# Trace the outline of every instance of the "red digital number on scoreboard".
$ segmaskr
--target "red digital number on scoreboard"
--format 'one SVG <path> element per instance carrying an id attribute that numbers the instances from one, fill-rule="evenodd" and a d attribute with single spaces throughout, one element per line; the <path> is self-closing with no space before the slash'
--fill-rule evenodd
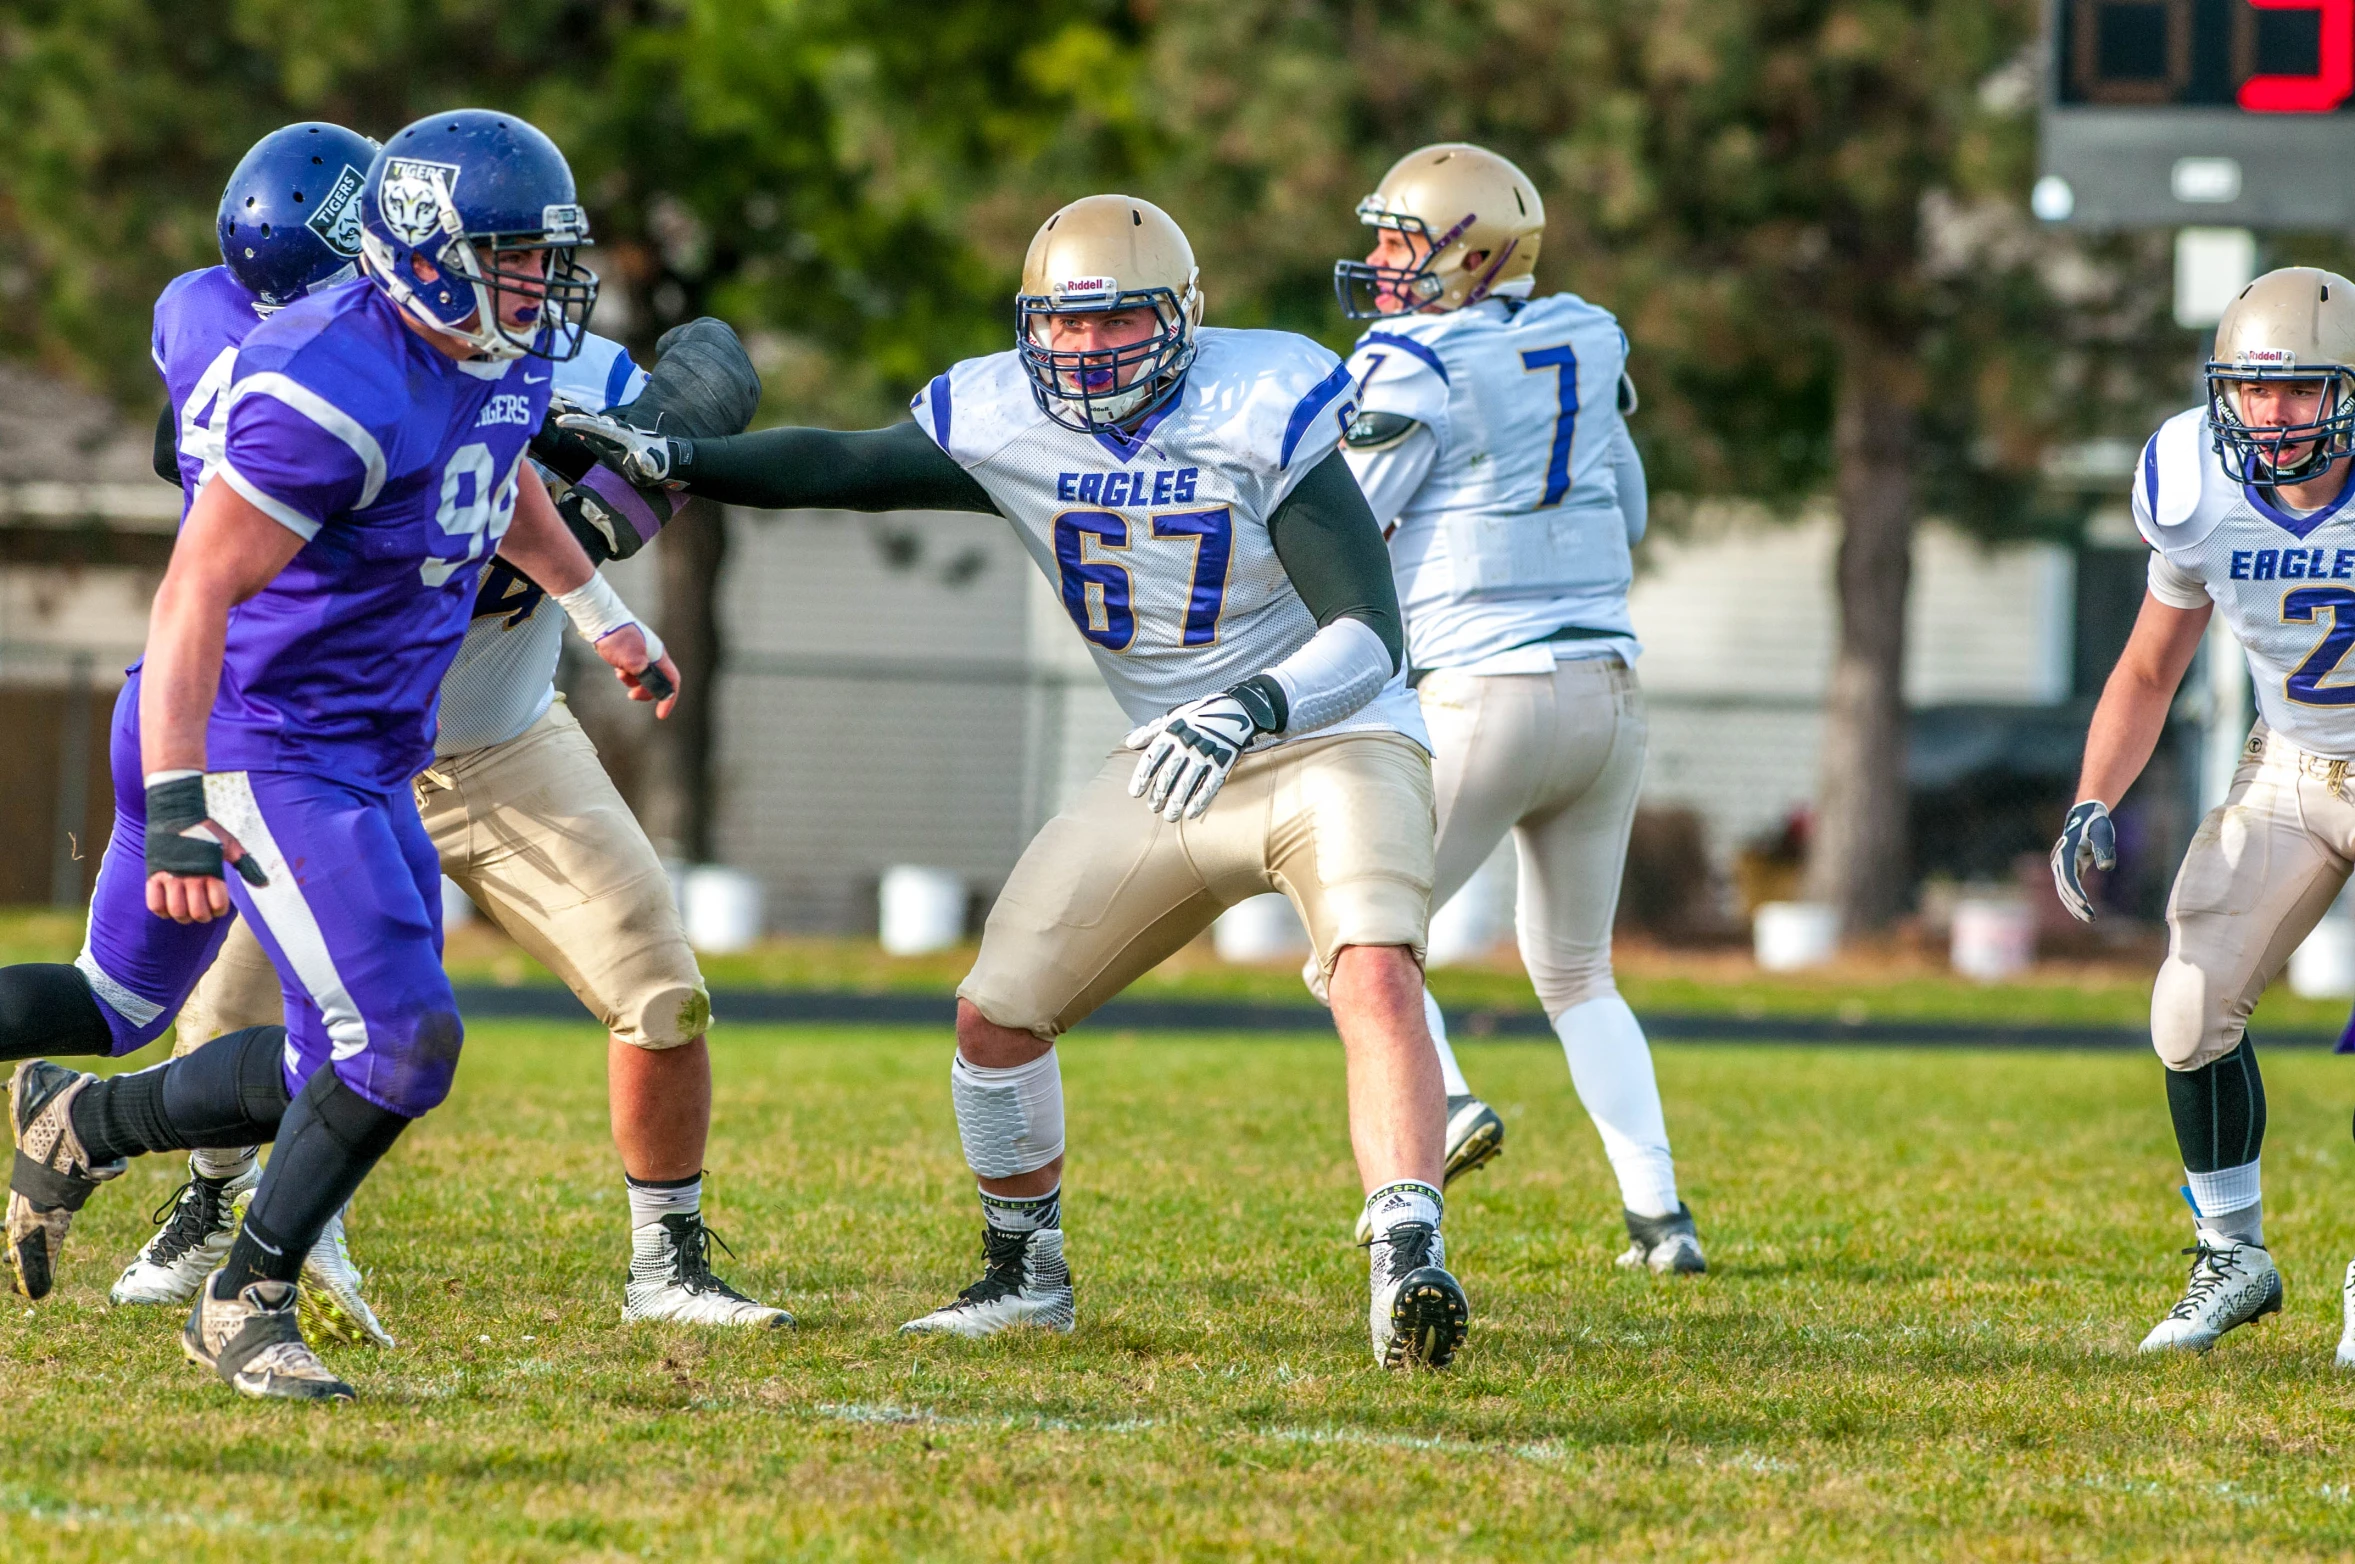
<path id="1" fill-rule="evenodd" d="M 2060 0 L 2056 41 L 2060 103 L 2112 107 L 2232 107 L 2259 114 L 2323 114 L 2341 111 L 2355 95 L 2355 0 Z"/>
<path id="2" fill-rule="evenodd" d="M 2326 113 L 2337 109 L 2355 90 L 2355 0 L 2246 0 L 2255 10 L 2308 11 L 2319 13 L 2319 68 L 2311 75 L 2252 74 L 2239 86 L 2238 101 L 2242 109 L 2262 113 Z"/>

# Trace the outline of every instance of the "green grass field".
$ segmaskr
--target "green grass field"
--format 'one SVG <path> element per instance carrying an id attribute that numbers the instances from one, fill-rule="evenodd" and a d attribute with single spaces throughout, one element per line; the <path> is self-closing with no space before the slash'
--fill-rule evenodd
<path id="1" fill-rule="evenodd" d="M 891 1330 L 971 1278 L 977 1232 L 946 1101 L 944 1035 L 728 1028 L 714 1042 L 721 1089 L 710 1214 L 738 1250 L 729 1275 L 798 1312 L 798 1330 L 755 1338 L 618 1325 L 623 1207 L 605 1131 L 597 1038 L 582 1027 L 477 1026 L 453 1098 L 404 1141 L 361 1197 L 352 1231 L 399 1351 L 330 1353 L 366 1399 L 334 1409 L 244 1403 L 179 1358 L 175 1318 L 106 1309 L 103 1290 L 181 1174 L 158 1158 L 98 1194 L 77 1229 L 58 1295 L 0 1318 L 0 1553 L 11 1559 L 491 1558 L 2340 1558 L 2355 1550 L 2355 1382 L 2333 1374 L 2338 1271 L 2355 1247 L 2343 1066 L 2320 1054 L 2273 1056 L 2268 1228 L 2289 1281 L 2288 1312 L 2199 1361 L 2139 1361 L 2132 1345 L 2173 1297 L 2184 1233 L 2155 1061 L 2140 1057 L 1663 1046 L 1658 1058 L 1681 1160 L 1715 1271 L 1677 1286 L 1613 1271 L 1617 1204 L 1556 1052 L 1527 1044 L 1466 1047 L 1466 1065 L 1512 1125 L 1507 1157 L 1461 1186 L 1450 1212 L 1451 1255 L 1476 1305 L 1473 1340 L 1453 1372 L 1396 1377 L 1370 1363 L 1336 1044 L 1309 1039 L 1087 1037 L 1066 1042 L 1073 1156 L 1066 1213 L 1083 1321 L 1071 1338 L 914 1343 Z"/>

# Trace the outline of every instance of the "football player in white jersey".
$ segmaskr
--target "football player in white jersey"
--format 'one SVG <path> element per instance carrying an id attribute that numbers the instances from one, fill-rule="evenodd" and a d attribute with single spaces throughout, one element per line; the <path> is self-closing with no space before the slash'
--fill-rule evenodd
<path id="1" fill-rule="evenodd" d="M 1050 581 L 1135 728 L 1087 788 L 1028 845 L 990 914 L 975 967 L 960 989 L 951 1092 L 965 1155 L 980 1182 L 986 1273 L 955 1301 L 905 1327 L 980 1337 L 1020 1323 L 1070 1330 L 1076 1316 L 1058 1208 L 1065 1137 L 1056 1038 L 1252 894 L 1285 892 L 1308 928 L 1346 1050 L 1351 1133 L 1373 1228 L 1369 1321 L 1376 1358 L 1389 1366 L 1447 1363 L 1466 1333 L 1467 1307 L 1440 1240 L 1444 1092 L 1422 1014 L 1420 969 L 1432 865 L 1430 766 L 1419 713 L 1405 688 L 1398 608 L 1379 531 L 1335 446 L 1347 421 L 1350 376 L 1331 352 L 1291 333 L 1205 328 L 1193 253 L 1178 225 L 1150 202 L 1108 194 L 1066 205 L 1037 232 L 1026 259 L 1013 349 L 957 364 L 914 397 L 915 422 L 857 434 L 786 428 L 717 442 L 650 439 L 604 419 L 562 420 L 610 450 L 627 475 L 757 507 L 950 508 L 1005 515 Z"/>
<path id="2" fill-rule="evenodd" d="M 566 618 L 592 637 L 635 619 L 601 576 L 556 603 L 500 559 L 485 567 L 466 636 L 441 688 L 435 764 L 414 782 L 420 812 L 447 874 L 487 916 L 566 982 L 609 1029 L 607 1067 L 614 1137 L 623 1162 L 632 1244 L 623 1319 L 776 1327 L 790 1316 L 747 1297 L 714 1274 L 699 1202 L 711 1099 L 708 994 L 675 910 L 667 872 L 553 685 Z M 557 406 L 606 410 L 649 426 L 732 434 L 747 425 L 759 399 L 759 379 L 730 327 L 706 317 L 666 333 L 651 377 L 619 343 L 589 334 L 577 356 L 551 365 Z M 111 1289 L 114 1304 L 183 1304 L 222 1258 L 235 1234 L 238 1204 L 259 1178 L 251 1151 L 192 1153 L 189 1183 Z M 596 464 L 594 453 L 550 427 L 532 446 L 592 564 L 636 554 L 670 516 L 672 496 L 639 492 Z M 175 1057 L 228 1033 L 280 1021 L 280 978 L 242 919 L 179 1013 Z M 393 1344 L 364 1297 L 339 1214 L 315 1247 L 299 1297 L 306 1322 L 332 1339 Z M 93 984 L 104 999 L 138 1004 L 120 985 Z"/>
<path id="3" fill-rule="evenodd" d="M 1611 932 L 1646 749 L 1647 719 L 1632 664 L 1640 650 L 1627 613 L 1632 547 L 1646 525 L 1645 476 L 1623 420 L 1634 407 L 1625 336 L 1612 314 L 1569 293 L 1535 297 L 1533 270 L 1545 224 L 1540 192 L 1511 161 L 1478 146 L 1450 142 L 1402 157 L 1357 209 L 1375 236 L 1369 257 L 1336 263 L 1335 287 L 1347 315 L 1373 321 L 1348 360 L 1359 404 L 1341 449 L 1388 536 L 1422 713 L 1433 739 L 1438 823 L 1434 906 L 1455 896 L 1510 831 L 1519 862 L 1518 939 L 1525 965 L 1619 1182 L 1629 1246 L 1618 1263 L 1667 1275 L 1706 1270 L 1691 1211 L 1680 1199 L 1647 1039 L 1612 977 Z M 1449 1091 L 1448 1177 L 1474 1168 L 1501 1149 L 1504 1125 L 1463 1080 L 1435 1000 L 1424 998 Z"/>
<path id="4" fill-rule="evenodd" d="M 2267 1106 L 2247 1021 L 2261 994 L 2340 892 L 2355 857 L 2355 670 L 2341 665 L 2355 638 L 2355 309 L 2355 281 L 2302 266 L 2272 271 L 2250 284 L 2227 310 L 2216 332 L 2205 405 L 2171 417 L 2145 446 L 2132 489 L 2133 516 L 2152 552 L 2141 613 L 2093 715 L 2075 804 L 2051 859 L 2060 899 L 2082 920 L 2095 914 L 2083 874 L 2116 861 L 2110 810 L 2150 757 L 2183 674 L 2216 612 L 2245 650 L 2260 712 L 2226 797 L 2196 828 L 2168 902 L 2169 948 L 2153 989 L 2151 1023 L 2196 1224 L 2187 1290 L 2142 1342 L 2142 1351 L 2206 1351 L 2225 1332 L 2282 1308 L 2282 1281 L 2263 1239 L 2260 1170 Z M 2355 1369 L 2355 1267 L 2349 1268 L 2349 1328 L 2338 1364 Z"/>

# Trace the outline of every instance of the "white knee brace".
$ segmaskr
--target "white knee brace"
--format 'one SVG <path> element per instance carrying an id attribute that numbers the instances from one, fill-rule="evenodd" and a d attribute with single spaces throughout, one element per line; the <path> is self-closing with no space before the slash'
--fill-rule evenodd
<path id="1" fill-rule="evenodd" d="M 1064 1149 L 1063 1098 L 1057 1054 L 1053 1048 L 1028 1064 L 1007 1068 L 976 1067 L 956 1055 L 951 1070 L 952 1096 L 964 1152 L 971 1169 L 982 1178 L 1009 1178 L 1041 1169 L 1061 1156 Z"/>

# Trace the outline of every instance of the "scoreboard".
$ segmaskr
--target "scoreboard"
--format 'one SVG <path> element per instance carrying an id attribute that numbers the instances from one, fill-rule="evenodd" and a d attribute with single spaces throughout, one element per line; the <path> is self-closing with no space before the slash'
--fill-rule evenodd
<path id="1" fill-rule="evenodd" d="M 2039 217 L 2095 228 L 2208 226 L 2355 230 L 2355 0 L 2048 0 L 2049 53 L 2035 206 Z"/>

